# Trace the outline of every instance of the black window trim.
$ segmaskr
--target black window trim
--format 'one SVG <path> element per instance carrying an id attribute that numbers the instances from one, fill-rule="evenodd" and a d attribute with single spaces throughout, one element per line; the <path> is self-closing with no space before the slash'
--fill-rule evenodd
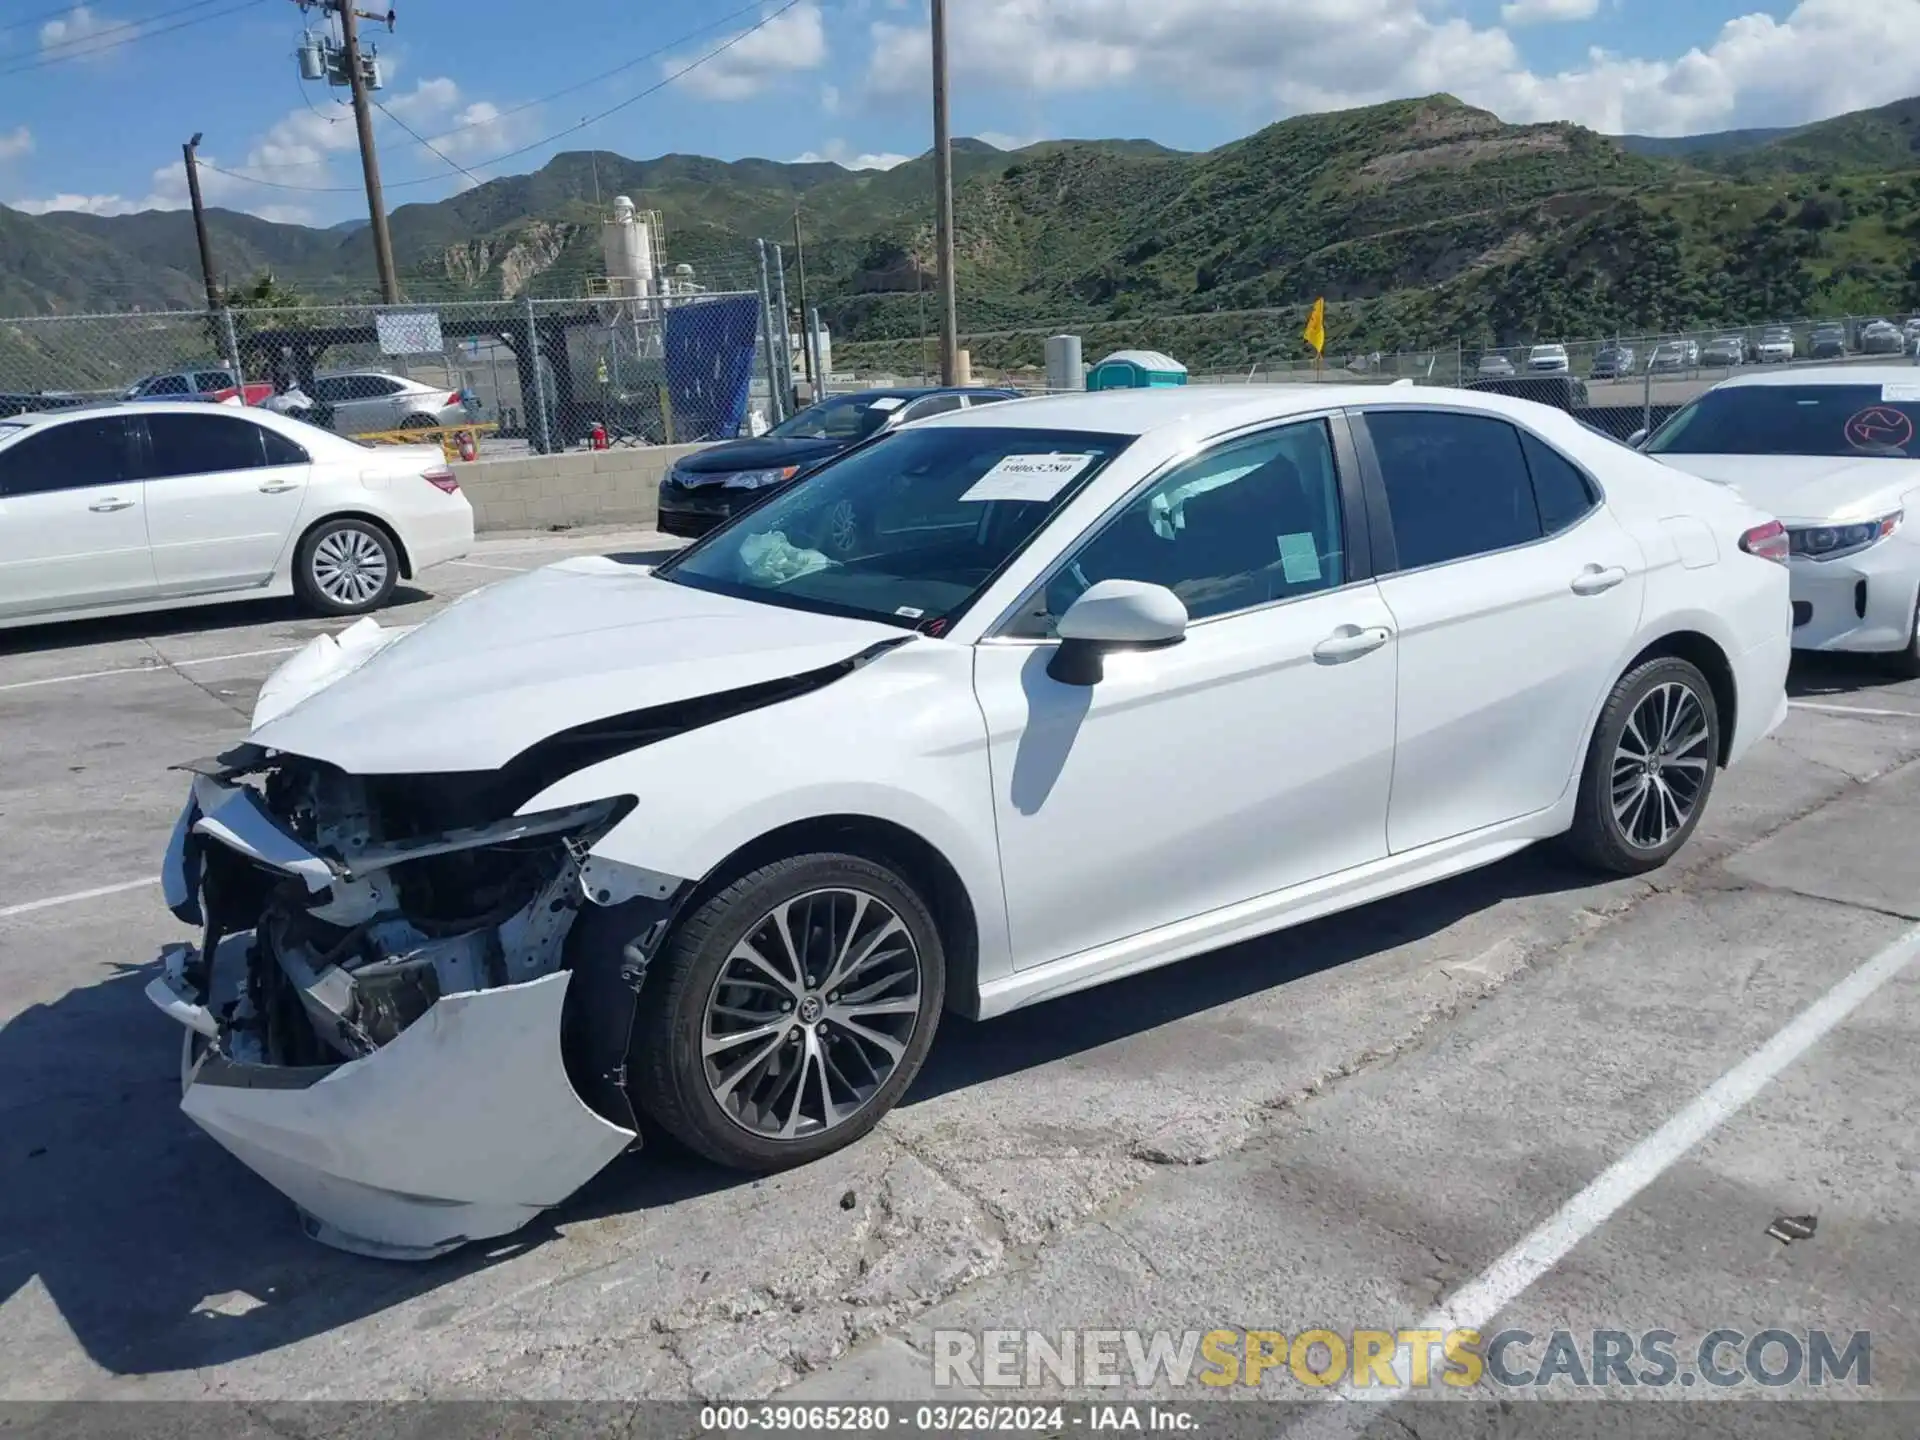
<path id="1" fill-rule="evenodd" d="M 1179 468 L 1217 448 L 1291 426 L 1317 421 L 1326 423 L 1331 438 L 1338 487 L 1346 576 L 1341 584 L 1190 620 L 1189 629 L 1340 593 L 1374 581 L 1381 572 L 1374 537 L 1379 531 L 1368 509 L 1361 464 L 1347 410 L 1336 407 L 1263 420 L 1214 434 L 1156 467 L 1082 530 L 1075 540 L 984 629 L 977 643 L 1018 646 L 1058 645 L 1057 637 L 1005 634 L 1009 627 L 1025 619 L 1031 605 L 1082 550 L 1135 502 Z"/>
<path id="2" fill-rule="evenodd" d="M 1366 506 L 1374 537 L 1373 554 L 1377 578 L 1421 574 L 1547 543 L 1571 535 L 1606 506 L 1606 490 L 1590 470 L 1530 427 L 1503 415 L 1475 409 L 1412 403 L 1383 403 L 1350 408 L 1347 414 L 1366 479 Z M 1366 422 L 1368 414 L 1405 412 L 1465 416 L 1496 421 L 1533 438 L 1573 467 L 1589 488 L 1591 503 L 1578 519 L 1556 531 L 1543 533 L 1529 540 L 1419 566 L 1405 567 L 1399 561 L 1383 472 Z M 1534 483 L 1523 446 L 1520 453 L 1531 487 Z"/>

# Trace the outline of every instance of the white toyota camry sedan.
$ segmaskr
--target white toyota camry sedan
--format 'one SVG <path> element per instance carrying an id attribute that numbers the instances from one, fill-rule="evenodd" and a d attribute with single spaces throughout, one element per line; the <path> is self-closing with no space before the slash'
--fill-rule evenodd
<path id="1" fill-rule="evenodd" d="M 1906 675 L 1920 675 L 1920 411 L 1920 370 L 1905 366 L 1780 371 L 1726 381 L 1682 408 L 1642 444 L 1646 454 L 1687 473 L 1724 483 L 1782 520 L 1787 530 L 1796 649 L 1882 654 Z"/>
<path id="2" fill-rule="evenodd" d="M 0 628 L 294 594 L 315 614 L 360 615 L 385 603 L 398 581 L 469 550 L 474 514 L 437 446 L 373 448 L 264 410 L 182 401 L 140 402 L 0 418 Z"/>
<path id="3" fill-rule="evenodd" d="M 864 1134 L 912 1083 L 945 1010 L 983 1019 L 1424 884 L 1558 836 L 1601 871 L 1635 873 L 1665 863 L 1698 825 L 1716 777 L 1783 719 L 1790 625 L 1783 529 L 1727 488 L 1678 475 L 1549 408 L 1482 392 L 1314 386 L 1124 392 L 1015 401 L 882 433 L 652 570 L 607 557 L 569 560 L 472 594 L 408 632 L 364 621 L 297 654 L 265 686 L 246 742 L 199 762 L 163 865 L 168 904 L 204 938 L 166 949 L 150 998 L 185 1026 L 184 1110 L 296 1203 L 317 1239 L 370 1254 L 415 1258 L 516 1229 L 637 1143 L 641 1115 L 715 1161 L 766 1170 L 822 1156 Z"/>

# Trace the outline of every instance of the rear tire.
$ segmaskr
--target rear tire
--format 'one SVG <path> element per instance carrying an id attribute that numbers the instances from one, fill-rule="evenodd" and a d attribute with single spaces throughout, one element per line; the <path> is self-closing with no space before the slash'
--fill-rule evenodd
<path id="1" fill-rule="evenodd" d="M 1658 657 L 1636 666 L 1616 682 L 1596 725 L 1583 770 L 1573 826 L 1563 838 L 1566 850 L 1585 864 L 1616 875 L 1638 875 L 1661 867 L 1689 840 L 1710 799 L 1720 755 L 1720 717 L 1711 687 L 1698 667 L 1675 657 Z"/>
<path id="2" fill-rule="evenodd" d="M 765 1172 L 803 1164 L 837 1151 L 867 1134 L 920 1072 L 944 1005 L 944 955 L 932 913 L 907 880 L 882 863 L 845 853 L 814 853 L 783 859 L 752 870 L 713 894 L 679 925 L 649 969 L 630 1061 L 635 1097 L 645 1116 L 695 1152 L 728 1167 Z"/>
<path id="3" fill-rule="evenodd" d="M 323 521 L 304 536 L 296 550 L 293 578 L 296 593 L 304 607 L 323 616 L 338 617 L 366 614 L 386 603 L 398 582 L 400 566 L 397 546 L 391 536 L 376 523 L 351 517 Z"/>

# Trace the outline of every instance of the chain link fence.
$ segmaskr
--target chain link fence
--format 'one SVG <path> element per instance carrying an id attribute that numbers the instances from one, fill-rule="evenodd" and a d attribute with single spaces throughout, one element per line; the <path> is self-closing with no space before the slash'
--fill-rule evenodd
<path id="1" fill-rule="evenodd" d="M 0 319 L 0 414 L 146 397 L 242 398 L 294 413 L 348 436 L 402 439 L 471 435 L 481 457 L 714 440 L 758 433 L 791 412 L 805 372 L 817 365 L 823 393 L 938 382 L 928 340 L 842 344 L 837 364 L 824 335 L 812 354 L 764 288 L 622 296 L 602 284 L 577 297 L 377 306 L 363 304 Z M 1481 346 L 1461 342 L 1415 351 L 1301 357 L 1296 311 L 1157 317 L 1085 327 L 1087 362 L 1124 347 L 1193 354 L 1192 384 L 1397 383 L 1493 389 L 1552 404 L 1621 439 L 1652 426 L 1720 380 L 1751 367 L 1917 363 L 1920 317 L 1845 316 L 1683 332 Z M 1039 355 L 1051 328 L 963 334 L 975 382 L 1042 394 L 1049 386 Z M 1243 365 L 1206 364 L 1224 350 L 1256 357 Z"/>
<path id="2" fill-rule="evenodd" d="M 471 437 L 482 457 L 720 439 L 763 430 L 782 414 L 787 385 L 771 314 L 759 291 L 694 293 L 380 306 L 289 307 L 0 319 L 0 415 L 140 398 L 240 399 L 301 417 L 348 436 L 378 440 Z"/>

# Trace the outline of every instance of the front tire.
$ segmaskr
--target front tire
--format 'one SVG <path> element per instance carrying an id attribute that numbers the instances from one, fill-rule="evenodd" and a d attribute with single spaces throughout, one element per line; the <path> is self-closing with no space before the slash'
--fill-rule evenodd
<path id="1" fill-rule="evenodd" d="M 1892 653 L 1888 658 L 1889 669 L 1902 678 L 1920 678 L 1920 607 L 1917 606 L 1914 625 L 1905 648 Z"/>
<path id="2" fill-rule="evenodd" d="M 1712 792 L 1720 751 L 1720 717 L 1711 687 L 1698 667 L 1674 657 L 1660 657 L 1640 664 L 1619 679 L 1602 710 L 1584 765 L 1573 826 L 1565 838 L 1566 847 L 1583 862 L 1616 875 L 1636 875 L 1662 867 L 1686 842 L 1698 824 Z"/>
<path id="3" fill-rule="evenodd" d="M 944 954 L 932 913 L 907 880 L 883 863 L 848 854 L 815 853 L 778 860 L 737 878 L 699 905 L 677 929 L 649 970 L 633 1052 L 634 1088 L 642 1112 L 689 1148 L 722 1165 L 763 1173 L 805 1163 L 846 1147 L 870 1131 L 914 1080 L 932 1043 L 944 1002 Z"/>
<path id="4" fill-rule="evenodd" d="M 365 614 L 387 603 L 398 581 L 400 566 L 396 544 L 382 527 L 363 519 L 343 517 L 318 524 L 303 537 L 296 551 L 293 580 L 298 597 L 306 608 L 321 615 L 337 617 Z"/>

